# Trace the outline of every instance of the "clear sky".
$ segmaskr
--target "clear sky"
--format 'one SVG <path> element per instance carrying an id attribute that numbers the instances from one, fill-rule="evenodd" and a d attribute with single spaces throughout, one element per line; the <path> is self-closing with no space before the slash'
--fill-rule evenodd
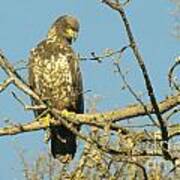
<path id="1" fill-rule="evenodd" d="M 35 46 L 38 42 L 44 38 L 49 28 L 55 19 L 60 16 L 66 14 L 70 14 L 75 16 L 79 19 L 81 26 L 80 36 L 73 46 L 75 50 L 83 56 L 87 56 L 92 52 L 99 54 L 108 48 L 117 50 L 127 44 L 127 40 L 124 30 L 117 14 L 102 4 L 97 0 L 59 0 L 54 1 L 46 0 L 32 0 L 28 1 L 20 0 L 5 0 L 1 2 L 0 11 L 0 48 L 14 65 L 19 60 L 27 60 L 29 54 L 29 50 Z M 149 1 L 139 0 L 134 0 L 127 8 L 127 14 L 129 17 L 135 36 L 148 68 L 158 100 L 162 99 L 171 92 L 168 87 L 167 76 L 168 68 L 180 51 L 180 44 L 171 34 L 173 23 L 173 19 L 170 14 L 174 7 L 168 0 L 153 0 Z M 96 62 L 82 62 L 81 64 L 84 80 L 84 89 L 93 91 L 86 96 L 100 96 L 102 99 L 98 106 L 99 111 L 103 111 L 123 106 L 136 101 L 125 91 L 121 90 L 122 84 L 121 80 L 114 72 L 115 69 L 110 59 L 100 64 Z M 33 132 L 11 137 L 0 137 L 0 180 L 17 179 L 23 179 L 22 174 L 22 168 L 17 151 L 24 148 L 27 159 L 32 159 L 39 153 L 48 147 L 43 142 L 43 132 Z M 29 121 L 33 118 L 33 114 L 29 112 L 24 112 L 23 107 L 11 96 L 11 91 L 15 91 L 21 98 L 27 100 L 26 96 L 21 93 L 11 85 L 7 91 L 0 94 L 0 126 L 3 126 L 3 120 L 8 119 L 12 122 L 24 122 Z M 136 91 L 140 93 L 145 93 L 144 86 L 141 74 L 133 58 L 128 51 L 123 57 L 121 64 L 122 69 L 129 72 L 127 76 Z M 5 78 L 4 73 L 0 70 L 0 81 Z M 26 73 L 24 70 L 22 73 L 26 79 Z"/>

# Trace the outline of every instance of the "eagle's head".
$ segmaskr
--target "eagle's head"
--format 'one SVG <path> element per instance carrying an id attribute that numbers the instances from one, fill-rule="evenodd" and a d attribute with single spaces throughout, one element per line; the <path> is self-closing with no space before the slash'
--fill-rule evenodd
<path id="1" fill-rule="evenodd" d="M 48 33 L 48 39 L 55 40 L 65 40 L 71 44 L 72 42 L 76 40 L 79 30 L 79 23 L 77 19 L 75 17 L 67 15 L 66 15 L 59 17 L 54 23 L 51 27 Z"/>

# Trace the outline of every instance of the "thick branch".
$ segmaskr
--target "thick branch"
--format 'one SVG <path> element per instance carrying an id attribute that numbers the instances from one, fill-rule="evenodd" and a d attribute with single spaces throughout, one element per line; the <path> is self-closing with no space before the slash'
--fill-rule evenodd
<path id="1" fill-rule="evenodd" d="M 146 111 L 144 109 L 141 105 L 137 104 L 138 105 L 133 105 L 123 108 L 119 109 L 119 110 L 102 113 L 88 114 L 77 114 L 69 112 L 63 112 L 65 111 L 60 112 L 56 111 L 60 116 L 61 117 L 67 119 L 73 123 L 78 124 L 84 124 L 98 127 L 103 128 L 107 126 L 107 123 L 113 123 L 117 121 L 143 116 L 147 115 Z M 0 136 L 9 135 L 13 135 L 25 132 L 35 131 L 46 128 L 50 125 L 46 124 L 45 124 L 40 121 L 36 121 L 22 125 L 18 125 L 10 126 L 4 128 L 0 128 Z M 177 96 L 171 96 L 159 103 L 159 108 L 161 113 L 164 113 L 176 106 L 180 104 L 180 94 L 175 95 Z M 112 124 L 111 127 L 112 130 L 119 130 L 126 131 L 125 129 L 114 124 Z M 153 109 L 151 104 L 147 105 L 147 109 L 150 114 L 154 114 L 154 110 Z M 60 122 L 54 121 L 53 118 L 50 122 L 51 125 L 60 125 Z"/>
<path id="2" fill-rule="evenodd" d="M 51 125 L 46 123 L 45 123 L 42 121 L 33 121 L 28 123 L 22 124 L 18 124 L 12 125 L 2 128 L 0 128 L 0 136 L 12 135 L 21 134 L 19 133 L 29 132 L 36 131 L 48 128 Z M 51 119 L 50 122 L 51 124 L 56 126 L 61 125 L 61 122 L 57 121 L 56 121 L 53 119 Z"/>
<path id="3" fill-rule="evenodd" d="M 127 107 L 119 109 L 119 110 L 102 113 L 88 114 L 85 115 L 83 114 L 78 115 L 74 117 L 74 121 L 78 121 L 83 124 L 89 124 L 93 123 L 95 124 L 102 123 L 104 122 L 105 124 L 110 121 L 113 122 L 124 120 L 141 116 L 146 116 L 148 111 L 149 114 L 154 114 L 154 112 L 153 108 L 151 104 L 146 104 L 147 109 L 147 113 L 141 105 L 137 104 L 134 105 L 131 105 Z M 175 96 L 171 96 L 162 101 L 158 104 L 161 115 L 162 114 L 170 110 L 176 106 L 180 105 L 180 93 Z"/>

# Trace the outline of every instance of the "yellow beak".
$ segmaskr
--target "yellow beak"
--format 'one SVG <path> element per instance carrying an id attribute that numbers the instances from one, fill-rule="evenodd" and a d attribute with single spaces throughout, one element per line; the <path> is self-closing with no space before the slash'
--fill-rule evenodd
<path id="1" fill-rule="evenodd" d="M 70 39 L 71 37 L 74 42 L 77 38 L 78 34 L 78 33 L 70 28 L 71 29 L 67 29 L 67 34 Z"/>

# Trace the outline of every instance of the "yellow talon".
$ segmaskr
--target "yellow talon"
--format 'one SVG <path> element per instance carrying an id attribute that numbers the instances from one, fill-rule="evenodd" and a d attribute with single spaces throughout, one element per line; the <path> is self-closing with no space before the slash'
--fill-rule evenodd
<path id="1" fill-rule="evenodd" d="M 50 114 L 47 114 L 47 115 L 39 119 L 40 122 L 46 126 L 49 126 L 51 121 L 51 117 Z"/>
<path id="2" fill-rule="evenodd" d="M 67 111 L 69 110 L 64 109 L 63 112 L 62 110 L 60 115 L 63 117 L 68 118 L 72 118 L 76 115 L 75 114 L 74 112 Z"/>
<path id="3" fill-rule="evenodd" d="M 61 115 L 67 117 L 69 113 L 65 108 L 61 113 Z"/>

